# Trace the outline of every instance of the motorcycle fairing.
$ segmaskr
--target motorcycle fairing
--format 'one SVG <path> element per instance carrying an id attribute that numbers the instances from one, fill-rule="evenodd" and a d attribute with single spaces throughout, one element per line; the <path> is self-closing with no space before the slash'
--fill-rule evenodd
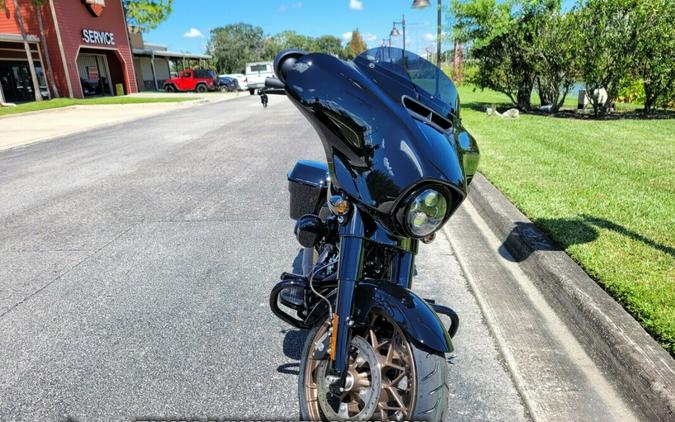
<path id="1" fill-rule="evenodd" d="M 447 187 L 450 194 L 450 209 L 454 210 L 466 196 L 468 183 L 475 172 L 478 151 L 475 141 L 462 127 L 454 108 L 444 116 L 453 122 L 453 127 L 447 131 L 442 131 L 414 117 L 403 105 L 403 95 L 424 102 L 426 96 L 410 81 L 385 72 L 375 75 L 373 68 L 366 72 L 358 65 L 324 54 L 309 54 L 300 58 L 285 75 L 288 96 L 317 131 L 322 141 L 331 173 L 331 182 L 362 205 L 381 215 L 391 215 L 407 193 L 424 181 L 430 181 Z M 447 111 L 436 106 L 433 100 L 424 103 L 441 114 Z"/>

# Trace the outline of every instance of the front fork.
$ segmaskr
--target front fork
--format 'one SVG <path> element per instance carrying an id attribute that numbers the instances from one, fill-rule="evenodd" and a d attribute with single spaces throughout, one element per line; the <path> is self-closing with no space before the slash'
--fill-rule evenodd
<path id="1" fill-rule="evenodd" d="M 330 355 L 332 362 L 332 368 L 333 375 L 343 382 L 345 377 L 348 361 L 349 341 L 349 329 L 351 320 L 353 297 L 357 281 L 362 279 L 364 246 L 364 232 L 363 221 L 359 211 L 356 207 L 352 213 L 349 222 L 340 226 L 340 254 L 338 264 L 338 287 L 336 308 L 332 323 L 331 344 Z"/>
<path id="2" fill-rule="evenodd" d="M 330 348 L 330 355 L 331 361 L 330 372 L 334 381 L 334 388 L 339 390 L 344 384 L 348 364 L 350 341 L 349 329 L 352 325 L 354 294 L 356 290 L 356 284 L 362 279 L 364 263 L 364 244 L 365 240 L 364 227 L 364 222 L 358 208 L 354 207 L 348 221 L 340 225 L 339 231 L 340 237 L 340 253 L 338 265 L 338 285 L 336 309 L 333 315 Z M 392 262 L 391 270 L 392 282 L 399 284 L 409 289 L 414 261 L 415 249 L 410 250 L 396 255 Z"/>

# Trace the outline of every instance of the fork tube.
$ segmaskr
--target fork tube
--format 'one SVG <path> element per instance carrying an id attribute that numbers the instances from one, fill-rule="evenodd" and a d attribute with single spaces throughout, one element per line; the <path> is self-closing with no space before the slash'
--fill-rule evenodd
<path id="1" fill-rule="evenodd" d="M 410 251 L 402 251 L 396 254 L 392 260 L 392 281 L 406 288 L 411 288 L 414 268 L 414 262 L 415 254 Z"/>
<path id="2" fill-rule="evenodd" d="M 357 282 L 362 278 L 364 245 L 364 233 L 363 222 L 359 210 L 355 208 L 348 223 L 340 228 L 340 254 L 338 266 L 338 287 L 336 311 L 338 319 L 333 367 L 335 374 L 341 377 L 346 373 L 349 345 L 349 323 L 355 287 Z"/>

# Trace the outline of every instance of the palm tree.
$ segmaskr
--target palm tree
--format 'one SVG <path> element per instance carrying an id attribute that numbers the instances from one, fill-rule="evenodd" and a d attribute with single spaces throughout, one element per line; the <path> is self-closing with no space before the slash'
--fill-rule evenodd
<path id="1" fill-rule="evenodd" d="M 42 98 L 36 72 L 30 47 L 28 40 L 23 18 L 20 13 L 20 9 L 18 0 L 13 0 L 14 5 L 15 9 L 15 13 L 19 26 L 25 50 L 29 65 L 33 87 L 35 101 L 42 101 Z M 43 0 L 39 1 L 42 2 Z"/>

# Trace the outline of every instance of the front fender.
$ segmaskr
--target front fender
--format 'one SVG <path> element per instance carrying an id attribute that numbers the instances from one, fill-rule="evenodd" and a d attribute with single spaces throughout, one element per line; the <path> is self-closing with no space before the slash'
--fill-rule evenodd
<path id="1" fill-rule="evenodd" d="M 444 325 L 429 304 L 410 290 L 399 285 L 386 281 L 363 281 L 358 283 L 355 295 L 353 314 L 357 322 L 365 324 L 371 311 L 378 311 L 385 314 L 400 326 L 410 339 L 421 345 L 438 352 L 448 353 L 453 351 L 453 345 Z"/>

